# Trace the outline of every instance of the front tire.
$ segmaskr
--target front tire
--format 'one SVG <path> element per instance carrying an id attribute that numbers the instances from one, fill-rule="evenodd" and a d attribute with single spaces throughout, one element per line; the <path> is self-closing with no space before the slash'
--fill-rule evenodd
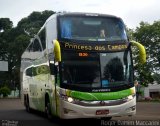
<path id="1" fill-rule="evenodd" d="M 51 110 L 51 106 L 49 102 L 47 102 L 45 107 L 45 111 L 46 115 L 49 120 L 52 120 Z"/>

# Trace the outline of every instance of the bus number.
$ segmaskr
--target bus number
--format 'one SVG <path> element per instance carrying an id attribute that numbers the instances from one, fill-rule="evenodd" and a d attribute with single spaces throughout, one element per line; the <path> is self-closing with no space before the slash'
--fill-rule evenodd
<path id="1" fill-rule="evenodd" d="M 82 57 L 87 57 L 88 55 L 88 53 L 79 53 L 79 56 Z"/>

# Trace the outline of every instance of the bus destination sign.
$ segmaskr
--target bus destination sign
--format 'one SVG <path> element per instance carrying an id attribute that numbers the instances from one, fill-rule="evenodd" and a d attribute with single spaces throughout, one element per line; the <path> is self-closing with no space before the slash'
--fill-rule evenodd
<path id="1" fill-rule="evenodd" d="M 104 51 L 121 51 L 127 49 L 128 45 L 128 43 L 121 43 L 117 44 L 119 43 L 109 44 L 90 44 L 86 43 L 88 44 L 81 43 L 65 42 L 60 42 L 61 48 L 69 50 L 73 50 L 86 51 L 101 51 L 99 52 Z"/>

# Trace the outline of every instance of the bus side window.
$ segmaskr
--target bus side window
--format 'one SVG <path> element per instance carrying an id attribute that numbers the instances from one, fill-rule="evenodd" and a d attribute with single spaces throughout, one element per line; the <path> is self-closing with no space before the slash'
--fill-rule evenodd
<path id="1" fill-rule="evenodd" d="M 45 28 L 39 33 L 39 37 L 42 45 L 43 50 L 47 49 L 46 48 L 46 32 Z"/>
<path id="2" fill-rule="evenodd" d="M 42 50 L 41 46 L 40 45 L 39 40 L 36 38 L 34 41 L 33 48 L 33 52 L 41 52 Z"/>
<path id="3" fill-rule="evenodd" d="M 32 66 L 30 69 L 29 67 L 26 71 L 26 76 L 28 76 L 32 77 Z"/>
<path id="4" fill-rule="evenodd" d="M 29 46 L 26 51 L 28 52 L 32 52 L 33 50 L 33 41 Z"/>
<path id="5" fill-rule="evenodd" d="M 61 37 L 64 38 L 71 38 L 72 37 L 71 34 L 71 21 L 66 19 L 67 20 L 63 20 L 61 24 Z"/>

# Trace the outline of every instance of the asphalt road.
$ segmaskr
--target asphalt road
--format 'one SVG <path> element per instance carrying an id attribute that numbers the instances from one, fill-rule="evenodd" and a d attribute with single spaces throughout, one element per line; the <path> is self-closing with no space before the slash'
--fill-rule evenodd
<path id="1" fill-rule="evenodd" d="M 146 121 L 142 124 L 147 124 L 152 123 L 156 125 L 154 126 L 159 126 L 160 124 L 160 103 L 155 103 L 151 102 L 147 103 L 143 102 L 138 102 L 137 105 L 137 112 L 136 116 L 132 117 L 116 117 L 112 118 L 112 120 L 108 122 L 108 121 L 100 119 L 83 119 L 65 120 L 61 120 L 55 119 L 57 120 L 50 121 L 46 118 L 45 118 L 44 114 L 37 112 L 30 113 L 26 112 L 26 111 L 23 105 L 20 100 L 21 99 L 0 99 L 0 126 L 64 126 L 68 125 L 71 126 L 75 126 L 79 125 L 83 126 L 87 124 L 88 124 L 91 126 L 106 126 L 111 125 L 116 126 L 117 124 L 120 125 L 137 125 L 141 123 L 142 122 L 138 122 L 138 124 L 136 121 Z"/>

